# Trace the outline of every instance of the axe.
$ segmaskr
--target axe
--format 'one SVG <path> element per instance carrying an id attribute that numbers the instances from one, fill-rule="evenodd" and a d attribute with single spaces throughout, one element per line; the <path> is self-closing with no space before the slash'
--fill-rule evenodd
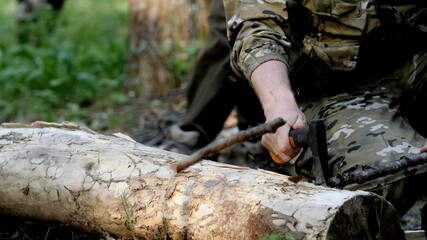
<path id="1" fill-rule="evenodd" d="M 310 122 L 307 128 L 295 130 L 291 130 L 290 133 L 289 140 L 291 145 L 296 148 L 308 148 L 311 150 L 313 159 L 313 173 L 316 178 L 315 184 L 328 186 L 328 179 L 332 176 L 329 170 L 328 161 L 327 147 L 326 134 L 326 127 L 323 119 L 318 119 Z M 270 152 L 271 157 L 276 163 L 283 164 L 282 160 Z"/>

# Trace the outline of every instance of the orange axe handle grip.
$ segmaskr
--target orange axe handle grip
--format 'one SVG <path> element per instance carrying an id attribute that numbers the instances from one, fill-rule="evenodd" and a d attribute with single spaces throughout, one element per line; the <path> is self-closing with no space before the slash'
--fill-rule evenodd
<path id="1" fill-rule="evenodd" d="M 300 131 L 296 132 L 296 130 L 291 130 L 289 140 L 290 144 L 295 148 L 298 148 L 297 144 L 295 142 L 295 138 L 294 140 L 295 134 L 296 133 L 300 133 Z M 271 152 L 269 152 L 271 157 L 273 161 L 279 164 L 283 164 L 286 163 L 286 162 L 279 158 L 279 156 Z M 306 132 L 307 131 L 304 131 L 304 135 Z"/>

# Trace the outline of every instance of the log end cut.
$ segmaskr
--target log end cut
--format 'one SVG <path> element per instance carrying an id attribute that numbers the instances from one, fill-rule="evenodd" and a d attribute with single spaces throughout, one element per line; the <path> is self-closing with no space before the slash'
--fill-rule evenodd
<path id="1" fill-rule="evenodd" d="M 373 194 L 366 196 L 357 196 L 350 199 L 343 204 L 336 213 L 329 227 L 327 235 L 327 239 L 405 239 L 405 234 L 401 227 L 398 215 L 396 211 L 392 205 L 384 199 Z"/>

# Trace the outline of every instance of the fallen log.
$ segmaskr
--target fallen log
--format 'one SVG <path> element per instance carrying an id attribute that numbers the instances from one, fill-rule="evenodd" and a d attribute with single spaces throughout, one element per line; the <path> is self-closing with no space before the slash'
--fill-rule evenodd
<path id="1" fill-rule="evenodd" d="M 123 135 L 103 135 L 71 123 L 60 124 L 37 122 L 30 125 L 3 124 L 0 130 L 0 213 L 49 221 L 55 221 L 90 232 L 107 233 L 113 237 L 145 239 L 248 239 L 261 239 L 266 236 L 279 235 L 292 239 L 404 239 L 397 213 L 389 203 L 379 196 L 368 192 L 341 190 L 319 186 L 304 182 L 293 183 L 287 176 L 263 170 L 252 169 L 203 160 L 178 173 L 174 172 L 170 166 L 187 156 L 142 145 Z"/>

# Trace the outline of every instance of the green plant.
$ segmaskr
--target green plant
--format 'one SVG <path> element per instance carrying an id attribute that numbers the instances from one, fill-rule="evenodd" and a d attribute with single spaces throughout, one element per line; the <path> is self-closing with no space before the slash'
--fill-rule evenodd
<path id="1" fill-rule="evenodd" d="M 128 30 L 127 15 L 127 2 L 119 0 L 91 1 L 80 0 L 66 1 L 66 3 L 56 22 L 55 31 L 49 34 L 44 29 L 46 24 L 53 19 L 48 11 L 42 13 L 40 20 L 29 25 L 27 30 L 36 38 L 38 42 L 19 43 L 13 33 L 6 38 L 0 39 L 0 121 L 28 122 L 37 120 L 54 121 L 76 121 L 91 126 L 92 117 L 90 113 L 98 109 L 107 110 L 117 108 L 127 103 L 128 97 L 123 92 L 127 45 L 126 39 Z M 17 33 L 17 27 L 15 23 L 14 8 L 15 0 L 4 0 L 5 7 L 0 11 L 1 31 Z"/>
<path id="2" fill-rule="evenodd" d="M 128 204 L 127 199 L 124 193 L 122 196 L 122 204 L 125 211 L 125 216 L 126 224 L 128 225 L 132 235 L 133 239 L 135 240 L 137 239 L 135 233 L 134 226 L 131 215 Z"/>
<path id="3" fill-rule="evenodd" d="M 169 222 L 172 220 L 170 219 L 163 219 L 163 223 L 161 227 L 159 228 L 159 232 L 156 234 L 155 239 L 157 240 L 166 239 L 169 225 Z"/>

